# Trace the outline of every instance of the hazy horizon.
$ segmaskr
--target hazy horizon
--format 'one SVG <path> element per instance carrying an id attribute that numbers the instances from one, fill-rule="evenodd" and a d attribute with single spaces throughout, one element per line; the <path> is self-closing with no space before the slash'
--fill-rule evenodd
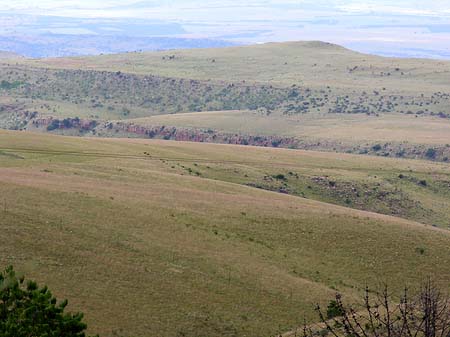
<path id="1" fill-rule="evenodd" d="M 50 35 L 69 35 L 72 40 L 75 36 L 110 37 L 169 37 L 173 39 L 211 39 L 220 45 L 245 44 L 302 40 L 320 40 L 339 44 L 358 51 L 389 56 L 450 58 L 450 8 L 447 1 L 435 1 L 428 3 L 401 0 L 394 3 L 383 0 L 364 1 L 342 0 L 323 1 L 255 0 L 245 1 L 238 4 L 230 0 L 219 1 L 177 0 L 127 0 L 123 1 L 109 0 L 102 1 L 44 0 L 39 1 L 3 0 L 0 12 L 0 37 L 8 37 L 8 43 L 0 43 L 2 49 L 8 48 L 13 52 L 19 42 L 22 49 L 27 50 L 23 43 L 33 44 L 28 37 L 39 35 L 46 43 Z M 147 50 L 145 41 L 123 47 L 120 51 Z M 74 55 L 117 51 L 98 49 L 73 51 Z M 71 51 L 60 51 L 58 55 L 70 55 Z M 159 49 L 158 44 L 152 49 Z M 208 42 L 199 44 L 207 46 Z M 52 51 L 49 46 L 48 53 Z"/>

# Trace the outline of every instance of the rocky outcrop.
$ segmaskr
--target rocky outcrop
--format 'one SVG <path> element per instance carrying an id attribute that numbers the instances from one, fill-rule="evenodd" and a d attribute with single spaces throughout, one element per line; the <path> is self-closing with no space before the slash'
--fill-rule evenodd
<path id="1" fill-rule="evenodd" d="M 118 122 L 115 124 L 108 124 L 106 128 L 113 131 L 136 135 L 147 138 L 156 138 L 169 140 L 198 142 L 217 143 L 271 147 L 299 148 L 301 141 L 292 137 L 270 136 L 261 136 L 225 133 L 218 132 L 210 129 L 201 129 L 179 128 L 171 126 L 144 126 L 125 123 L 127 122 Z"/>
<path id="2" fill-rule="evenodd" d="M 60 120 L 53 117 L 41 117 L 33 120 L 31 123 L 34 127 L 39 128 L 46 128 L 47 131 L 59 130 L 68 129 L 77 129 L 83 131 L 92 131 L 97 125 L 97 121 L 93 120 L 81 119 L 77 117 L 75 118 L 68 118 Z"/>

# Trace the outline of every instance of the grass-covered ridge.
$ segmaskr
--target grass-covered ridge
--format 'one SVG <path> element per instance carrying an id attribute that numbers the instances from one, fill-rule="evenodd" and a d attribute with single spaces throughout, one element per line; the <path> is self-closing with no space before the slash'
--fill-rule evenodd
<path id="1" fill-rule="evenodd" d="M 228 334 L 254 336 L 273 335 L 302 324 L 304 314 L 310 321 L 315 318 L 312 308 L 315 302 L 326 303 L 337 289 L 351 297 L 356 296 L 367 285 L 375 286 L 386 280 L 400 290 L 405 283 L 417 285 L 425 275 L 432 274 L 444 285 L 448 276 L 450 235 L 447 231 L 405 220 L 244 186 L 250 180 L 267 175 L 280 183 L 294 181 L 289 172 L 337 179 L 365 180 L 365 171 L 378 175 L 381 183 L 396 171 L 414 177 L 433 173 L 436 177 L 448 175 L 448 165 L 428 162 L 370 158 L 336 154 L 331 156 L 320 153 L 256 148 L 218 145 L 139 140 L 71 138 L 27 133 L 1 131 L 0 138 L 1 241 L 0 254 L 2 264 L 13 264 L 32 278 L 49 285 L 57 296 L 70 298 L 74 310 L 85 311 L 87 322 L 93 331 L 108 334 L 113 330 L 124 336 L 144 336 L 153 335 L 176 336 L 181 332 L 188 336 Z M 424 191 L 418 185 L 412 190 L 418 194 Z"/>

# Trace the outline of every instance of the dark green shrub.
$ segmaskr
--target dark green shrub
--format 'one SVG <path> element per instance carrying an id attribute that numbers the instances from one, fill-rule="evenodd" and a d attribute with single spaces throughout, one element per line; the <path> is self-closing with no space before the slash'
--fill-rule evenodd
<path id="1" fill-rule="evenodd" d="M 276 175 L 275 175 L 272 177 L 278 180 L 281 180 L 286 181 L 287 179 L 285 175 L 283 174 L 278 174 Z"/>
<path id="2" fill-rule="evenodd" d="M 281 141 L 279 140 L 274 140 L 271 142 L 273 148 L 274 147 L 279 147 L 281 143 Z"/>
<path id="3" fill-rule="evenodd" d="M 421 255 L 424 255 L 425 253 L 425 248 L 421 247 L 417 247 L 416 250 L 417 253 Z"/>
<path id="4" fill-rule="evenodd" d="M 433 148 L 429 148 L 425 153 L 425 157 L 429 159 L 435 159 L 437 154 L 437 151 Z"/>
<path id="5" fill-rule="evenodd" d="M 54 119 L 47 127 L 47 131 L 52 131 L 59 128 L 60 126 L 60 121 L 58 119 Z"/>
<path id="6" fill-rule="evenodd" d="M 379 144 L 377 144 L 373 146 L 372 149 L 373 151 L 377 151 L 376 152 L 381 150 L 382 148 L 383 147 Z"/>
<path id="7" fill-rule="evenodd" d="M 344 313 L 343 309 L 339 306 L 337 301 L 335 300 L 331 300 L 327 307 L 327 310 L 326 314 L 328 319 L 331 319 L 337 317 L 342 316 Z"/>

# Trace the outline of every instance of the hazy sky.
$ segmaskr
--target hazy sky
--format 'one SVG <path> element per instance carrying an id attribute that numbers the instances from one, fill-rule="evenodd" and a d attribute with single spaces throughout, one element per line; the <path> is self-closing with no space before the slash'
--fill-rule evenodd
<path id="1" fill-rule="evenodd" d="M 172 11 L 172 15 L 177 16 L 182 14 L 178 10 L 193 8 L 203 9 L 210 8 L 251 7 L 263 9 L 291 8 L 293 10 L 312 10 L 321 10 L 340 11 L 350 13 L 384 13 L 410 15 L 420 15 L 441 16 L 450 15 L 450 0 L 430 0 L 426 1 L 412 0 L 371 0 L 365 1 L 343 0 L 250 0 L 237 2 L 233 0 L 129 0 L 0 0 L 3 10 L 19 9 L 41 14 L 47 12 L 46 14 L 100 17 L 114 16 L 142 17 L 146 13 Z"/>

